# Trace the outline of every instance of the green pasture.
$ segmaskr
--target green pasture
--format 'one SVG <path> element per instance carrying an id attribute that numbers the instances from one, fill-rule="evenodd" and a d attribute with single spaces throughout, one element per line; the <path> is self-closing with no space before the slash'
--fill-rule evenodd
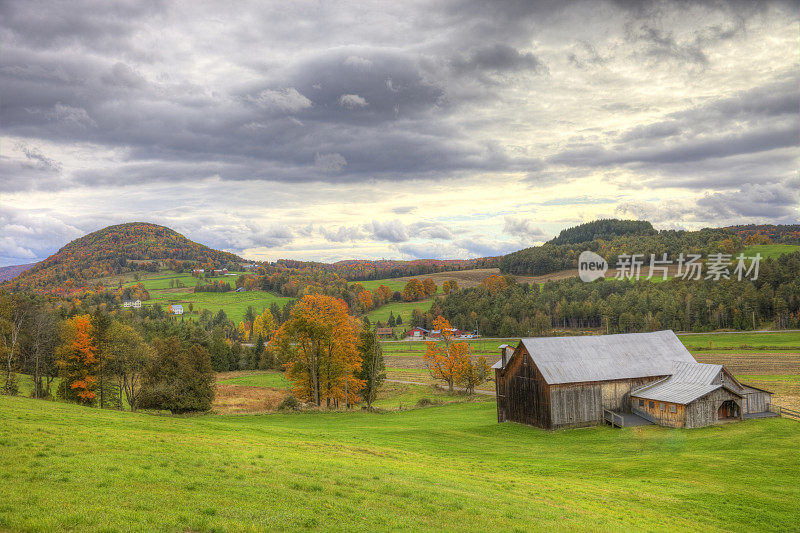
<path id="1" fill-rule="evenodd" d="M 390 312 L 397 316 L 401 316 L 403 320 L 402 327 L 396 331 L 409 329 L 413 310 L 418 307 L 424 313 L 430 310 L 432 299 L 410 302 L 390 302 L 385 305 L 371 311 L 367 315 L 372 323 L 378 321 L 385 322 L 388 320 Z"/>
<path id="2" fill-rule="evenodd" d="M 739 349 L 746 350 L 790 350 L 795 349 L 800 352 L 800 332 L 796 331 L 778 332 L 731 332 L 691 335 L 677 335 L 683 343 L 689 350 Z"/>
<path id="3" fill-rule="evenodd" d="M 243 375 L 220 380 L 218 383 L 224 384 L 250 386 L 272 388 L 283 389 L 287 389 L 291 388 L 291 384 L 286 378 L 284 372 L 274 371 L 259 371 L 250 373 Z"/>
<path id="4" fill-rule="evenodd" d="M 800 424 L 788 419 L 764 419 L 691 430 L 650 427 L 615 429 L 604 427 L 550 432 L 512 423 L 497 424 L 493 400 L 383 413 L 352 412 L 178 417 L 111 411 L 15 397 L 0 398 L 0 531 L 211 531 L 310 530 L 337 531 L 398 530 L 510 531 L 515 530 L 663 530 L 790 531 L 800 524 L 800 457 L 797 453 Z"/>
<path id="5" fill-rule="evenodd" d="M 760 253 L 763 259 L 772 258 L 776 258 L 782 255 L 800 251 L 800 246 L 796 245 L 780 244 L 771 244 L 767 245 L 752 245 L 745 248 L 744 251 L 745 256 L 755 256 L 756 253 Z"/>
<path id="6" fill-rule="evenodd" d="M 158 304 L 165 308 L 171 304 L 183 304 L 186 317 L 195 316 L 205 309 L 215 313 L 221 309 L 225 311 L 228 317 L 236 322 L 241 321 L 248 307 L 252 306 L 256 312 L 260 313 L 263 309 L 269 308 L 274 301 L 281 307 L 293 299 L 258 290 L 238 293 L 233 291 L 222 293 L 204 292 L 194 293 L 193 288 L 198 282 L 207 283 L 214 281 L 228 282 L 235 288 L 236 279 L 241 272 L 235 273 L 231 276 L 220 276 L 213 278 L 196 278 L 187 273 L 180 274 L 169 271 L 142 274 L 140 281 L 127 281 L 126 286 L 142 283 L 150 294 L 150 299 L 142 302 L 146 305 Z M 170 280 L 179 280 L 186 286 L 182 288 L 169 288 Z M 189 314 L 188 304 L 192 303 L 193 313 Z"/>
<path id="7" fill-rule="evenodd" d="M 191 293 L 164 293 L 150 292 L 151 298 L 145 304 L 159 304 L 165 308 L 169 305 L 175 303 L 184 305 L 184 310 L 188 314 L 188 304 L 192 303 L 196 315 L 204 309 L 208 309 L 215 313 L 220 309 L 224 310 L 228 317 L 235 322 L 240 322 L 243 318 L 248 306 L 252 306 L 256 312 L 260 313 L 263 309 L 270 307 L 273 302 L 277 302 L 280 308 L 293 298 L 278 296 L 272 293 L 261 291 L 248 291 L 239 293 L 234 292 L 216 293 L 209 292 Z"/>

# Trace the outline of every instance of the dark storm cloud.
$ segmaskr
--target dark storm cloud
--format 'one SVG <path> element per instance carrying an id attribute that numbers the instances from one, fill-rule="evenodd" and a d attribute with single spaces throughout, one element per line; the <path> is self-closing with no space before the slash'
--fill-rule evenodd
<path id="1" fill-rule="evenodd" d="M 452 64 L 457 73 L 471 73 L 482 70 L 498 72 L 516 72 L 528 70 L 536 72 L 542 72 L 548 69 L 537 56 L 530 52 L 522 52 L 508 45 L 497 43 L 493 45 L 476 48 L 466 56 L 461 56 L 453 60 Z"/>
<path id="2" fill-rule="evenodd" d="M 431 13 L 430 22 L 419 20 L 420 36 L 435 22 L 452 29 L 450 41 L 416 49 L 376 45 L 325 46 L 323 37 L 309 33 L 297 34 L 297 46 L 314 45 L 296 57 L 258 60 L 245 54 L 230 59 L 254 74 L 223 87 L 207 86 L 169 72 L 165 50 L 147 49 L 136 36 L 145 22 L 175 20 L 186 14 L 157 3 L 85 3 L 75 4 L 2 3 L 0 26 L 8 36 L 0 62 L 3 85 L 2 111 L 4 134 L 63 143 L 83 142 L 126 151 L 126 160 L 109 169 L 83 168 L 73 175 L 75 184 L 114 185 L 215 176 L 228 180 L 321 181 L 354 182 L 370 179 L 442 178 L 461 172 L 542 170 L 540 159 L 508 152 L 501 144 L 473 135 L 464 126 L 464 104 L 479 98 L 488 103 L 499 100 L 501 88 L 465 89 L 497 76 L 547 73 L 546 62 L 531 49 L 531 33 L 555 22 L 564 23 L 587 6 L 586 2 L 552 2 L 453 2 L 440 5 Z M 643 146 L 634 151 L 606 145 L 574 146 L 553 157 L 551 163 L 573 165 L 621 165 L 637 162 L 656 164 L 695 160 L 788 145 L 787 130 L 734 133 L 728 131 L 714 138 L 683 138 L 666 147 Z M 645 7 L 646 22 L 631 23 L 628 37 L 641 45 L 638 53 L 672 56 L 706 64 L 703 47 L 714 40 L 735 38 L 742 26 L 738 19 L 697 32 L 685 43 L 650 22 L 666 9 L 652 4 Z M 617 143 L 669 137 L 689 129 L 690 118 L 675 116 L 661 123 L 638 126 L 617 139 Z M 785 91 L 776 98 L 770 95 L 740 109 L 742 113 L 782 112 L 790 105 Z M 576 64 L 605 62 L 593 44 L 583 39 L 577 46 L 582 55 L 568 58 Z M 29 173 L 14 189 L 46 187 L 54 178 Z M 642 10 L 624 6 L 634 22 Z M 254 37 L 248 25 L 235 38 Z M 732 116 L 731 110 L 721 103 L 717 114 Z M 209 7 L 199 3 L 196 15 L 201 18 Z M 269 23 L 266 9 L 254 15 Z M 157 76 L 150 67 L 155 62 L 163 72 Z M 7 164 L 5 170 L 20 171 L 19 165 Z M 270 42 L 252 42 L 256 50 Z"/>

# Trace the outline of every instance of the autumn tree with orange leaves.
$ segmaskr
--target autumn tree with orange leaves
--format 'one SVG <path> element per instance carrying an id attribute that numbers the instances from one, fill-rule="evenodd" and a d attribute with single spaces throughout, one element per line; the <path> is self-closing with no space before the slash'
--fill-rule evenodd
<path id="1" fill-rule="evenodd" d="M 508 286 L 508 281 L 504 276 L 496 275 L 490 275 L 481 282 L 486 287 L 491 294 L 493 294 L 498 291 L 504 289 Z"/>
<path id="2" fill-rule="evenodd" d="M 293 382 L 293 392 L 299 399 L 321 406 L 324 400 L 327 407 L 336 407 L 341 400 L 348 406 L 360 400 L 358 393 L 364 385 L 364 381 L 355 377 L 354 373 L 361 369 L 361 356 L 358 349 L 358 338 L 359 326 L 349 314 L 347 304 L 341 299 L 319 294 L 305 295 L 292 309 L 289 319 L 283 323 L 270 344 L 285 360 L 288 379 Z"/>
<path id="3" fill-rule="evenodd" d="M 463 372 L 463 368 L 470 362 L 468 344 L 463 342 L 451 343 L 453 330 L 448 320 L 439 315 L 433 322 L 434 330 L 439 330 L 444 346 L 442 347 L 436 342 L 426 342 L 427 350 L 424 359 L 433 378 L 445 381 L 448 385 L 450 391 L 454 390 L 454 383 L 458 381 L 459 377 Z"/>
<path id="4" fill-rule="evenodd" d="M 367 290 L 363 290 L 357 294 L 357 299 L 359 307 L 363 312 L 369 311 L 373 306 L 373 300 L 371 292 Z"/>
<path id="5" fill-rule="evenodd" d="M 90 315 L 79 315 L 65 321 L 62 333 L 62 343 L 56 351 L 57 363 L 62 380 L 59 389 L 59 394 L 66 399 L 89 405 L 94 403 L 96 395 L 94 391 L 97 382 L 96 375 L 98 362 L 97 353 L 97 348 L 93 339 L 91 319 Z"/>

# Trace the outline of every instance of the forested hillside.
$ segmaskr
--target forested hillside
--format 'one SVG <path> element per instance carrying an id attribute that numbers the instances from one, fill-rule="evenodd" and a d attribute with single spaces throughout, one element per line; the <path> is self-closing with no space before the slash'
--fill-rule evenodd
<path id="1" fill-rule="evenodd" d="M 649 233 L 621 235 L 608 239 L 597 238 L 587 241 L 578 241 L 578 239 L 589 236 L 592 231 L 568 233 L 566 238 L 577 242 L 569 244 L 556 244 L 550 243 L 521 250 L 504 256 L 500 261 L 499 267 L 503 273 L 519 275 L 540 275 L 576 267 L 577 258 L 583 250 L 591 250 L 604 257 L 613 266 L 620 254 L 642 254 L 648 261 L 651 253 L 660 259 L 665 252 L 672 261 L 681 253 L 709 254 L 718 252 L 733 253 L 741 249 L 743 245 L 740 238 L 723 229 L 704 229 L 699 231 L 667 230 Z"/>
<path id="2" fill-rule="evenodd" d="M 574 244 L 598 240 L 610 240 L 616 237 L 631 235 L 655 235 L 656 231 L 650 222 L 633 220 L 605 219 L 601 219 L 562 230 L 558 236 L 550 241 L 549 244 L 561 245 L 562 244 Z"/>
<path id="3" fill-rule="evenodd" d="M 774 225 L 770 224 L 756 225 L 740 225 L 727 227 L 725 229 L 745 240 L 749 240 L 755 244 L 767 243 L 800 245 L 800 225 L 796 224 L 790 225 Z"/>
<path id="4" fill-rule="evenodd" d="M 548 334 L 554 327 L 600 328 L 611 333 L 649 331 L 668 329 L 688 331 L 708 331 L 720 328 L 729 328 L 749 330 L 770 326 L 780 329 L 800 327 L 800 251 L 761 262 L 758 280 L 689 281 L 675 278 L 661 283 L 608 279 L 585 283 L 575 278 L 536 284 L 515 284 L 512 276 L 494 287 L 483 286 L 461 290 L 450 294 L 447 298 L 437 298 L 430 311 L 430 316 L 444 315 L 456 328 L 473 329 L 477 325 L 482 335 L 505 337 Z"/>
<path id="5" fill-rule="evenodd" d="M 118 274 L 134 270 L 154 271 L 158 269 L 157 261 L 167 262 L 173 269 L 183 269 L 195 264 L 209 268 L 221 268 L 240 263 L 242 259 L 233 254 L 216 250 L 194 242 L 167 227 L 146 223 L 128 223 L 107 227 L 70 242 L 53 255 L 24 272 L 6 284 L 6 287 L 14 291 L 29 289 L 48 293 L 67 293 L 84 286 L 87 280 Z"/>

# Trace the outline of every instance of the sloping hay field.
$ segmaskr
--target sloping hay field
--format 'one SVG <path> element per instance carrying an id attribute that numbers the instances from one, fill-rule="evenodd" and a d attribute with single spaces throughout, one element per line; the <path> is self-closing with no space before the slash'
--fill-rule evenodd
<path id="1" fill-rule="evenodd" d="M 676 430 L 654 427 L 613 430 L 607 427 L 549 432 L 514 424 L 496 424 L 494 402 L 465 403 L 384 414 L 355 412 L 337 413 L 176 417 L 103 411 L 54 402 L 3 397 L 0 406 L 0 529 L 97 531 L 102 530 L 238 531 L 287 529 L 348 530 L 454 530 L 467 531 L 548 529 L 637 530 L 796 530 L 800 519 L 800 455 L 796 454 L 800 423 L 784 419 L 755 420 L 696 430 Z"/>

